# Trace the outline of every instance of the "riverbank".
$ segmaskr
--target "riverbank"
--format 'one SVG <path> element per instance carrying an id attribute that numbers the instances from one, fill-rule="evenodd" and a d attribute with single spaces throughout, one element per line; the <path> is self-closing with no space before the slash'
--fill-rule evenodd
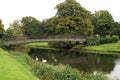
<path id="1" fill-rule="evenodd" d="M 53 48 L 49 47 L 49 43 L 47 42 L 38 42 L 36 43 L 29 43 L 24 45 L 25 47 L 29 49 L 31 48 L 35 48 L 38 49 L 36 48 L 41 49 L 54 50 L 59 50 L 61 49 Z"/>
<path id="2" fill-rule="evenodd" d="M 87 53 L 91 53 L 104 54 L 110 54 L 108 55 L 112 54 L 110 55 L 115 55 L 120 53 L 120 41 L 116 43 L 103 44 L 101 45 L 89 46 L 85 47 L 82 45 L 77 45 L 72 48 L 73 49 L 67 50 L 61 50 L 64 51 L 72 51 L 79 52 L 79 51 Z M 25 47 L 29 48 L 27 49 L 34 48 L 46 49 L 49 50 L 47 49 L 54 50 L 59 50 L 61 49 L 51 48 L 50 49 L 48 42 L 41 42 L 43 43 L 39 42 L 41 43 L 33 43 L 25 44 Z"/>
<path id="3" fill-rule="evenodd" d="M 6 51 L 2 49 L 0 53 L 2 53 L 6 54 L 7 57 L 1 58 L 1 54 L 0 56 L 0 68 L 1 66 L 1 65 L 6 66 L 3 70 L 3 71 L 0 71 L 0 77 L 3 76 L 4 76 L 3 79 L 1 77 L 1 80 L 39 80 L 29 71 L 32 70 L 33 73 L 39 78 L 40 78 L 40 80 L 53 80 L 55 77 L 55 80 L 69 80 L 73 79 L 82 80 L 92 80 L 97 77 L 99 80 L 108 80 L 106 76 L 105 77 L 104 73 L 97 73 L 96 75 L 92 74 L 82 74 L 82 72 L 77 71 L 79 70 L 74 69 L 67 65 L 56 65 L 56 66 L 45 63 L 44 63 L 37 61 L 36 61 L 32 59 L 32 60 L 29 60 L 30 56 L 24 58 L 24 55 L 26 55 L 22 53 L 18 51 L 17 52 L 17 48 L 21 48 L 19 47 L 21 46 L 17 47 L 15 51 L 9 50 L 9 53 Z M 5 73 L 10 73 L 10 75 L 8 76 L 4 74 L 4 71 L 5 70 Z M 6 64 L 3 64 L 1 64 L 2 60 L 3 62 L 4 63 L 5 60 L 7 60 Z M 26 63 L 27 60 L 27 63 L 31 64 L 32 63 L 32 66 L 30 66 L 27 64 Z M 14 78 L 10 78 L 11 75 Z M 42 44 L 44 43 L 40 43 L 39 45 Z M 20 49 L 23 50 L 24 46 L 23 48 Z M 33 62 L 31 61 L 33 60 L 34 61 Z M 10 60 L 11 59 L 13 60 Z"/>
<path id="4" fill-rule="evenodd" d="M 116 43 L 114 43 L 106 44 L 93 46 L 84 47 L 83 46 L 82 51 L 88 53 L 92 53 L 105 54 L 114 54 L 112 55 L 116 54 L 115 55 L 120 53 L 120 41 Z"/>
<path id="5" fill-rule="evenodd" d="M 27 64 L 23 61 L 20 62 L 16 60 L 21 60 L 21 58 L 18 58 L 14 59 L 8 52 L 3 50 L 3 49 L 0 48 L 0 80 L 40 80 L 34 76 L 30 71 L 28 66 L 25 65 Z"/>

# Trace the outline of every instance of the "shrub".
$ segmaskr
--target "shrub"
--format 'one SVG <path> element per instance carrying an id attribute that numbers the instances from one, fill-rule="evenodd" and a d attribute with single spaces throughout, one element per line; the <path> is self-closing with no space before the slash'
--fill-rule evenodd
<path id="1" fill-rule="evenodd" d="M 39 80 L 53 80 L 54 74 L 54 70 L 52 65 L 50 65 L 42 63 L 37 62 L 34 66 L 32 70 L 35 75 L 39 78 L 41 79 Z"/>
<path id="2" fill-rule="evenodd" d="M 95 38 L 88 38 L 86 41 L 88 46 L 94 45 L 98 43 L 100 43 L 98 42 L 100 41 Z"/>
<path id="3" fill-rule="evenodd" d="M 80 80 L 80 75 L 78 71 L 74 69 L 70 68 L 72 67 L 66 66 L 60 66 L 62 65 L 58 66 L 60 65 L 56 66 L 55 66 L 43 63 L 36 63 L 33 68 L 32 70 L 36 76 L 40 78 L 40 80 Z"/>
<path id="4" fill-rule="evenodd" d="M 116 42 L 115 43 L 119 41 L 119 36 L 115 35 L 113 35 L 112 38 L 112 42 Z"/>
<path id="5" fill-rule="evenodd" d="M 100 44 L 111 43 L 112 43 L 112 40 L 110 35 L 108 35 L 105 37 L 100 39 Z"/>
<path id="6" fill-rule="evenodd" d="M 75 69 L 70 68 L 72 67 L 66 66 L 65 65 L 64 69 L 60 70 L 57 70 L 55 73 L 55 75 L 54 80 L 81 80 L 80 75 L 80 73 Z"/>
<path id="7" fill-rule="evenodd" d="M 112 39 L 110 35 L 107 35 L 105 38 L 105 43 L 112 43 Z"/>
<path id="8" fill-rule="evenodd" d="M 60 41 L 58 42 L 49 42 L 49 46 L 51 47 L 64 49 L 69 49 L 71 48 L 76 44 L 70 41 L 64 42 L 66 41 L 62 42 L 64 41 Z"/>
<path id="9" fill-rule="evenodd" d="M 89 80 L 108 80 L 107 76 L 106 76 L 102 73 L 96 73 L 95 75 L 91 74 L 93 75 L 89 75 L 84 79 Z"/>
<path id="10" fill-rule="evenodd" d="M 119 41 L 119 36 L 115 35 L 112 36 L 112 37 L 109 35 L 105 37 L 100 39 L 100 44 L 111 43 L 113 43 L 114 41 L 114 43 Z"/>

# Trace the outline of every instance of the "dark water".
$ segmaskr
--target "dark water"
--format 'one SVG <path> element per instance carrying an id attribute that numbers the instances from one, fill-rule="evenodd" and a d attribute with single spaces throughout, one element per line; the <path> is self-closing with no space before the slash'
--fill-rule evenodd
<path id="1" fill-rule="evenodd" d="M 109 75 L 109 76 L 113 78 L 114 77 L 120 78 L 120 58 L 116 55 L 105 55 L 91 54 L 87 54 L 79 52 L 67 52 L 57 51 L 42 49 L 31 49 L 29 53 L 29 55 L 35 59 L 37 58 L 35 57 L 39 58 L 40 61 L 42 61 L 42 59 L 48 60 L 47 61 L 47 63 L 55 65 L 58 64 L 67 64 L 74 68 L 78 69 L 78 70 L 86 73 L 90 73 L 96 71 L 100 71 L 104 72 Z"/>

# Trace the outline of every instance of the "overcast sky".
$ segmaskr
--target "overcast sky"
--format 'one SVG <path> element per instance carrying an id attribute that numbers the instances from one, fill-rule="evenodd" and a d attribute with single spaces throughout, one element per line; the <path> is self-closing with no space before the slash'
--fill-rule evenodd
<path id="1" fill-rule="evenodd" d="M 20 20 L 22 17 L 27 16 L 31 16 L 36 18 L 40 20 L 41 22 L 44 19 L 49 18 L 55 15 L 56 11 L 55 9 L 54 9 L 56 5 L 64 1 L 65 0 L 0 0 L 0 19 L 2 19 L 4 26 L 5 24 L 6 29 L 9 25 L 11 23 L 15 20 Z M 92 12 L 100 10 L 107 10 L 111 13 L 113 17 L 116 21 L 120 21 L 120 6 L 119 2 L 120 2 L 119 0 L 77 0 L 82 6 L 83 7 Z"/>

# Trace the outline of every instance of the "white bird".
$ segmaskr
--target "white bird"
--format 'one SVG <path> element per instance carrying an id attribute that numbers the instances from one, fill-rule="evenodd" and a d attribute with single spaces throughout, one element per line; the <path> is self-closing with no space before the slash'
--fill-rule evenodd
<path id="1" fill-rule="evenodd" d="M 47 61 L 47 59 L 46 61 L 43 57 L 42 60 L 42 62 L 46 63 Z"/>
<path id="2" fill-rule="evenodd" d="M 39 59 L 37 56 L 35 60 L 38 61 Z"/>

